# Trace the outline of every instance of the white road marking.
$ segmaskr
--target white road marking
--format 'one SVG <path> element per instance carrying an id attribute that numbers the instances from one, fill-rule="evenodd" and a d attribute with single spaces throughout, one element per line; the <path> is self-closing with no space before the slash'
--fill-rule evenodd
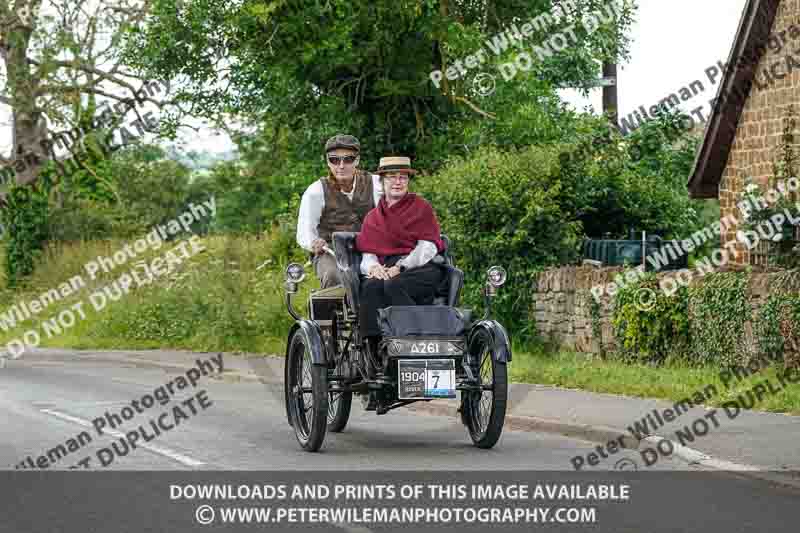
<path id="1" fill-rule="evenodd" d="M 191 458 L 168 448 L 147 443 L 137 443 L 136 446 L 163 456 L 190 467 L 198 467 L 206 464 L 205 463 Z M 94 428 L 93 424 L 89 421 L 50 409 L 40 409 L 40 412 L 53 416 L 60 419 L 80 425 L 80 426 Z M 119 438 L 125 438 L 125 434 L 114 430 L 104 429 L 103 433 Z"/>
<path id="2" fill-rule="evenodd" d="M 117 405 L 130 405 L 130 400 L 127 401 L 123 400 L 119 400 L 115 401 L 96 401 L 79 403 L 81 402 L 70 403 L 70 406 L 74 408 L 87 407 L 112 406 Z M 40 410 L 57 405 L 57 404 L 51 401 L 32 401 L 31 405 Z"/>

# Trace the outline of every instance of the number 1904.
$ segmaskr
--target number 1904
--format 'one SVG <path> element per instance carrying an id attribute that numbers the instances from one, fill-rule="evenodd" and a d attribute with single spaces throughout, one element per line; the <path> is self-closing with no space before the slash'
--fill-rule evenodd
<path id="1" fill-rule="evenodd" d="M 424 381 L 424 372 L 410 371 L 401 372 L 401 379 L 406 382 Z"/>

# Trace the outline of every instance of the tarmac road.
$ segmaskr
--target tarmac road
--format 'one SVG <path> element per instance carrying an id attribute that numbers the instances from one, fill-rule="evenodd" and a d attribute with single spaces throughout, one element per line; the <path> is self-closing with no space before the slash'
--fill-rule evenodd
<path id="1" fill-rule="evenodd" d="M 10 361 L 0 372 L 0 427 L 4 428 L 0 450 L 0 468 L 11 469 L 30 456 L 34 462 L 60 444 L 68 449 L 68 442 L 85 430 L 93 439 L 46 466 L 66 469 L 91 456 L 90 468 L 103 468 L 97 451 L 116 442 L 126 455 L 117 454 L 107 468 L 130 470 L 343 470 L 440 470 L 568 470 L 570 458 L 593 448 L 593 443 L 546 433 L 506 430 L 496 448 L 486 451 L 473 447 L 463 426 L 453 417 L 417 413 L 402 408 L 381 416 L 363 410 L 355 397 L 351 419 L 344 433 L 327 435 L 321 454 L 302 452 L 286 420 L 280 383 L 229 382 L 213 375 L 201 378 L 196 387 L 178 391 L 170 404 L 162 407 L 158 403 L 115 429 L 123 433 L 135 430 L 182 400 L 205 390 L 210 406 L 203 410 L 194 401 L 195 415 L 186 407 L 181 408 L 188 417 L 178 420 L 179 425 L 156 436 L 152 428 L 147 431 L 153 439 L 144 447 L 126 451 L 118 441 L 122 434 L 100 436 L 91 423 L 108 412 L 119 414 L 123 407 L 184 374 L 181 370 L 169 370 L 73 358 L 63 355 L 57 358 L 25 358 Z M 687 469 L 685 462 L 664 460 L 661 469 Z M 171 414 L 162 421 L 167 428 L 175 424 Z M 619 460 L 628 453 L 633 457 L 635 452 L 623 452 L 614 458 Z"/>
<path id="2" fill-rule="evenodd" d="M 484 471 L 476 479 L 498 481 L 500 476 L 525 476 L 533 482 L 603 481 L 601 471 L 583 474 L 570 471 L 570 459 L 595 447 L 589 442 L 546 432 L 506 430 L 496 448 L 488 451 L 473 447 L 463 427 L 452 417 L 426 414 L 400 409 L 379 417 L 356 403 L 346 432 L 328 435 L 321 453 L 303 453 L 286 421 L 282 399 L 282 384 L 229 379 L 212 373 L 197 380 L 197 386 L 177 390 L 178 379 L 188 371 L 93 359 L 61 350 L 58 356 L 38 356 L 9 361 L 0 372 L 0 468 L 5 470 L 0 488 L 0 532 L 47 531 L 60 524 L 58 531 L 114 531 L 118 533 L 150 531 L 264 530 L 263 523 L 203 526 L 194 522 L 199 501 L 173 501 L 168 492 L 173 483 L 259 483 L 317 478 L 327 471 L 374 483 L 384 483 L 405 475 L 443 482 L 464 481 L 471 471 Z M 722 472 L 701 472 L 682 461 L 665 459 L 646 472 L 611 472 L 604 481 L 630 482 L 636 498 L 627 503 L 600 502 L 597 523 L 549 524 L 549 531 L 712 532 L 793 531 L 799 492 Z M 63 470 L 83 462 L 99 474 L 92 477 L 54 472 L 47 479 L 14 468 L 29 457 L 35 462 L 62 444 L 65 448 L 84 430 L 92 439 L 48 464 L 48 470 Z M 97 435 L 97 419 L 122 412 L 168 383 L 174 385 L 169 404 L 152 406 L 117 427 L 114 434 Z M 363 531 L 406 530 L 409 526 L 326 524 L 283 524 L 270 530 Z M 140 426 L 151 433 L 149 442 L 140 442 L 134 450 L 123 448 L 118 438 Z M 484 531 L 487 525 L 414 525 L 415 531 Z M 535 524 L 516 524 L 493 529 L 529 531 Z M 169 429 L 155 435 L 149 420 L 161 420 Z M 623 451 L 614 458 L 635 457 L 636 451 Z M 124 471 L 167 471 L 150 474 Z M 102 526 L 113 520 L 113 530 Z M 104 469 L 101 457 L 110 463 Z M 197 354 L 204 359 L 214 354 Z"/>

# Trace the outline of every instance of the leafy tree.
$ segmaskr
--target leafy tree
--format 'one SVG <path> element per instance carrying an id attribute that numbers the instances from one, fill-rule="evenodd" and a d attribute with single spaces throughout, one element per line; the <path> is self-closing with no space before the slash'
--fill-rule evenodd
<path id="1" fill-rule="evenodd" d="M 573 122 L 570 137 L 564 137 L 564 151 L 561 155 L 562 169 L 569 193 L 568 208 L 582 224 L 587 236 L 598 238 L 609 232 L 616 237 L 626 237 L 631 230 L 661 233 L 666 238 L 683 238 L 700 227 L 699 206 L 688 197 L 686 182 L 692 166 L 697 143 L 696 139 L 679 127 L 681 114 L 665 113 L 658 120 L 650 122 L 624 138 L 601 117 L 583 116 Z"/>
<path id="2" fill-rule="evenodd" d="M 13 140 L 11 153 L 7 156 L 0 155 L 0 165 L 14 169 L 17 183 L 26 184 L 34 180 L 49 161 L 56 159 L 56 150 L 65 147 L 71 149 L 84 143 L 76 142 L 97 124 L 100 107 L 97 98 L 105 99 L 117 108 L 104 114 L 103 121 L 116 127 L 127 110 L 144 102 L 162 106 L 166 101 L 153 96 L 164 90 L 142 85 L 147 79 L 130 70 L 118 55 L 119 41 L 125 30 L 140 21 L 149 4 L 149 0 L 103 0 L 96 2 L 81 0 L 65 0 L 44 3 L 40 0 L 0 0 L 0 105 L 9 106 L 12 111 L 11 135 Z"/>
<path id="3" fill-rule="evenodd" d="M 287 145 L 285 131 L 281 128 L 262 128 L 253 135 L 234 135 L 240 156 L 238 160 L 220 163 L 213 168 L 211 175 L 202 185 L 212 191 L 217 199 L 218 212 L 216 229 L 222 231 L 258 233 L 275 221 L 277 216 L 288 212 L 292 195 L 296 195 L 314 179 L 322 174 L 324 166 L 321 150 L 316 154 L 315 163 L 288 165 L 290 149 Z"/>
<path id="4" fill-rule="evenodd" d="M 189 169 L 182 164 L 164 158 L 164 152 L 160 148 L 146 145 L 122 151 L 114 160 L 114 175 L 118 178 L 120 194 L 119 214 L 115 222 L 115 234 L 121 236 L 137 236 L 144 233 L 154 225 L 164 223 L 175 217 L 185 208 L 189 181 Z"/>
<path id="5" fill-rule="evenodd" d="M 196 203 L 208 200 L 210 193 L 201 194 L 195 189 L 190 188 L 190 171 L 186 166 L 166 158 L 165 150 L 153 145 L 139 145 L 120 150 L 111 158 L 102 162 L 98 169 L 98 174 L 115 192 L 113 196 L 69 180 L 62 204 L 52 209 L 50 220 L 50 233 L 55 240 L 67 241 L 114 237 L 139 237 L 155 225 L 164 223 L 181 213 L 190 201 Z M 196 229 L 205 228 L 209 221 L 203 221 Z"/>
<path id="6" fill-rule="evenodd" d="M 120 201 L 119 193 L 102 175 L 106 155 L 98 147 L 97 141 L 117 127 L 124 138 L 127 130 L 119 127 L 128 112 L 133 110 L 141 124 L 146 123 L 136 107 L 148 103 L 161 107 L 167 103 L 160 95 L 164 88 L 132 71 L 118 55 L 121 35 L 130 27 L 138 23 L 148 8 L 151 0 L 64 0 L 44 2 L 40 0 L 0 0 L 0 107 L 9 108 L 12 119 L 8 127 L 12 140 L 10 154 L 0 154 L 0 168 L 5 180 L 27 186 L 38 179 L 46 179 L 48 193 L 56 199 L 56 209 L 65 210 L 65 202 L 75 203 L 76 199 L 64 198 L 69 189 L 79 188 L 100 200 L 109 195 Z M 38 238 L 19 240 L 20 246 L 33 245 L 33 249 L 10 251 L 31 258 L 37 253 Z M 0 208 L 7 210 L 26 209 L 18 201 L 3 202 L 4 193 L 0 193 Z M 57 176 L 69 176 L 72 184 L 61 183 Z M 36 229 L 36 235 L 47 235 L 47 227 Z M 24 214 L 10 212 L 3 215 L 13 219 Z M 17 261 L 7 256 L 7 265 Z M 40 217 L 37 223 L 45 224 L 45 218 Z M 63 232 L 66 228 L 54 226 Z"/>
<path id="7" fill-rule="evenodd" d="M 513 45 L 493 56 L 484 43 L 563 2 L 544 0 L 402 0 L 301 2 L 289 0 L 230 2 L 226 0 L 200 0 L 178 3 L 168 0 L 156 0 L 144 24 L 134 29 L 125 58 L 160 78 L 179 78 L 184 82 L 175 97 L 192 104 L 194 112 L 216 117 L 233 112 L 284 125 L 291 133 L 293 145 L 305 147 L 311 157 L 318 157 L 321 134 L 346 129 L 360 137 L 369 153 L 403 152 L 432 163 L 441 162 L 442 151 L 451 152 L 463 139 L 463 125 L 470 121 L 491 119 L 507 102 L 502 98 L 487 98 L 480 102 L 473 86 L 478 69 L 459 79 L 435 84 L 430 79 L 431 71 L 446 70 L 456 61 L 483 47 L 489 57 L 484 69 L 498 74 L 495 63 L 507 62 L 515 56 Z M 579 86 L 598 75 L 601 60 L 626 56 L 627 42 L 623 34 L 631 21 L 631 4 L 626 1 L 620 18 L 590 33 L 578 22 L 607 4 L 600 0 L 575 0 L 576 12 L 538 28 L 525 42 L 536 45 L 573 25 L 578 44 L 535 65 L 527 75 L 520 75 L 507 85 L 549 84 L 551 91 L 561 85 Z"/>
<path id="8" fill-rule="evenodd" d="M 449 0 L 351 2 L 338 0 L 324 2 L 195 0 L 181 3 L 156 0 L 143 24 L 132 30 L 124 58 L 150 76 L 175 80 L 175 99 L 190 104 L 193 111 L 226 126 L 232 113 L 257 130 L 239 133 L 229 128 L 240 149 L 242 161 L 218 166 L 208 186 L 213 187 L 220 203 L 219 229 L 249 231 L 269 224 L 290 205 L 290 197 L 326 171 L 321 157 L 323 140 L 343 130 L 359 136 L 363 145 L 362 168 L 376 168 L 379 156 L 402 152 L 416 158 L 416 167 L 433 172 L 453 156 L 466 156 L 487 143 L 510 149 L 558 140 L 566 134 L 561 118 L 567 113 L 556 95 L 557 86 L 579 86 L 598 75 L 601 60 L 625 57 L 628 43 L 623 33 L 631 21 L 631 2 L 623 2 L 622 16 L 590 33 L 578 22 L 608 3 L 600 0 L 577 0 L 574 14 L 541 26 L 524 42 L 524 50 L 533 54 L 532 47 L 574 24 L 577 41 L 567 50 L 541 62 L 509 82 L 499 81 L 495 93 L 487 97 L 475 92 L 475 75 L 484 70 L 500 78 L 499 64 L 515 60 L 517 50 L 507 32 L 565 2 L 504 0 L 453 1 Z M 483 48 L 488 63 L 459 79 L 433 84 L 430 75 Z M 495 54 L 489 51 L 498 41 L 506 45 Z"/>

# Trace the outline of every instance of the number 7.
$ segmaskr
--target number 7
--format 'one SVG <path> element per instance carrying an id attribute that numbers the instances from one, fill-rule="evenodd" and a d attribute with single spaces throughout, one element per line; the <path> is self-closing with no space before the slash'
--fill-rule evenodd
<path id="1" fill-rule="evenodd" d="M 438 382 L 440 377 L 441 376 L 438 375 L 434 376 L 434 383 L 433 388 L 438 388 Z"/>

